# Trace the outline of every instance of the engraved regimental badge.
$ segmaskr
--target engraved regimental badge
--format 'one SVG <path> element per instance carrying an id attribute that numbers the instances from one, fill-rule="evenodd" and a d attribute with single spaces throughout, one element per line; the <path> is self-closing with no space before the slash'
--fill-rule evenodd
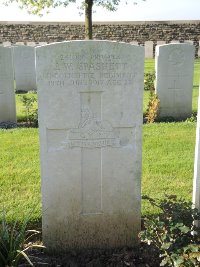
<path id="1" fill-rule="evenodd" d="M 78 123 L 78 128 L 70 129 L 68 138 L 67 142 L 63 142 L 70 148 L 74 147 L 89 148 L 94 148 L 110 146 L 113 147 L 120 147 L 120 140 L 118 134 L 109 122 L 105 120 L 101 120 L 95 117 L 92 111 L 89 106 L 83 106 L 81 110 L 81 118 L 79 124 Z"/>

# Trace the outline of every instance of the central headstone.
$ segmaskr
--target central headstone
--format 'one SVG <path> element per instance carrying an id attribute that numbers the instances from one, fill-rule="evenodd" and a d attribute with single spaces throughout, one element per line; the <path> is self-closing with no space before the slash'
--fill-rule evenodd
<path id="1" fill-rule="evenodd" d="M 39 104 L 39 114 L 41 157 L 42 190 L 43 206 L 43 240 L 49 249 L 61 250 L 69 248 L 77 248 L 133 246 L 137 245 L 141 221 L 140 212 L 141 190 L 140 186 L 141 174 L 141 141 L 142 107 L 144 60 L 144 48 L 128 44 L 104 41 L 74 41 L 48 45 L 36 48 L 36 69 Z"/>

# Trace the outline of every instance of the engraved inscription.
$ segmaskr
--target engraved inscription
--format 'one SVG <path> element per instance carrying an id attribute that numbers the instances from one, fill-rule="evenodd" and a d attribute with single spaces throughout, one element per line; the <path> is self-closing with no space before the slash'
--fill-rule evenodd
<path id="1" fill-rule="evenodd" d="M 103 120 L 96 118 L 89 106 L 83 106 L 81 110 L 81 119 L 78 128 L 72 129 L 70 129 L 67 144 L 69 148 L 75 147 L 90 148 L 97 148 L 109 146 L 114 147 L 119 147 L 120 145 L 120 140 L 118 136 L 117 132 L 115 132 L 113 128 L 109 122 L 105 120 Z"/>
<path id="2" fill-rule="evenodd" d="M 137 66 L 130 73 L 130 68 L 129 63 L 119 56 L 114 55 L 110 54 L 97 54 L 89 53 L 85 52 L 84 54 L 63 54 L 56 56 L 54 60 L 50 63 L 49 69 L 37 80 L 47 80 L 49 88 L 56 87 L 73 86 L 77 87 L 94 86 L 129 86 L 133 84 L 137 73 Z"/>

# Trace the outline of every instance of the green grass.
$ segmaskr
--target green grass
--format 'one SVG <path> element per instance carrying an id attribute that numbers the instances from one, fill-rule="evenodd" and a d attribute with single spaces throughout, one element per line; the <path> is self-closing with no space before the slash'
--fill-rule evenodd
<path id="1" fill-rule="evenodd" d="M 154 197 L 162 197 L 164 193 L 171 194 L 176 194 L 185 198 L 191 201 L 192 188 L 193 170 L 195 135 L 196 123 L 191 123 L 184 122 L 180 123 L 163 123 L 143 125 L 143 164 L 142 187 L 142 193 Z M 21 219 L 26 212 L 34 207 L 36 203 L 39 203 L 35 211 L 33 212 L 31 220 L 36 221 L 41 220 L 40 205 L 41 201 L 40 188 L 39 153 L 38 129 L 26 128 L 27 129 L 4 130 L 0 130 L 0 145 L 1 149 L 0 158 L 0 189 L 1 187 L 0 201 L 1 205 L 4 205 L 9 212 L 9 219 L 16 218 Z M 146 214 L 153 211 L 144 203 L 142 213 Z"/>
<path id="2" fill-rule="evenodd" d="M 0 197 L 1 209 L 4 205 L 10 219 L 17 219 L 21 220 L 25 214 L 32 209 L 38 204 L 32 215 L 32 220 L 37 220 L 40 216 L 40 208 L 41 204 L 40 193 L 40 183 L 39 158 L 38 129 L 26 128 L 22 129 L 4 130 L 0 130 L 0 169 Z"/>
<path id="3" fill-rule="evenodd" d="M 192 191 L 194 157 L 195 139 L 196 123 L 191 123 L 183 122 L 181 123 L 169 123 L 147 124 L 143 126 L 143 166 L 142 193 L 154 197 L 161 197 L 165 194 L 175 194 L 186 199 L 191 201 Z M 143 215 L 149 212 L 146 205 L 144 203 L 143 210 Z"/>

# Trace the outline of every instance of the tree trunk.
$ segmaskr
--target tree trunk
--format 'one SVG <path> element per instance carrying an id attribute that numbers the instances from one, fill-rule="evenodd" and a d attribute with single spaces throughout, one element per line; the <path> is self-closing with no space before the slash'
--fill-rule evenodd
<path id="1" fill-rule="evenodd" d="M 92 39 L 92 14 L 93 0 L 85 0 L 85 39 L 89 39 L 88 40 Z"/>

